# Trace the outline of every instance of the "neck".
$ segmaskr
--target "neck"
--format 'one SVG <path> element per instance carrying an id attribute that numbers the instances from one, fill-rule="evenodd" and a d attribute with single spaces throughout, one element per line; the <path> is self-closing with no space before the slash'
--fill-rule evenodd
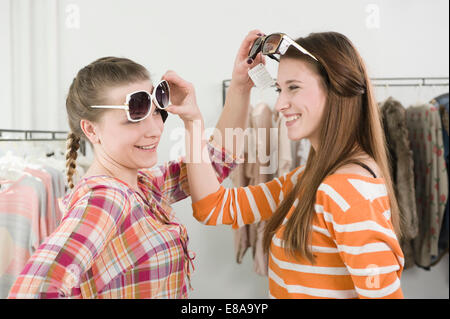
<path id="1" fill-rule="evenodd" d="M 319 140 L 314 137 L 308 137 L 309 140 L 311 144 L 311 146 L 314 150 L 317 153 L 319 145 Z"/>
<path id="2" fill-rule="evenodd" d="M 138 169 L 132 169 L 124 167 L 117 163 L 108 159 L 95 156 L 92 164 L 87 171 L 85 176 L 104 175 L 110 176 L 119 179 L 124 182 L 128 184 L 132 189 L 138 190 L 137 177 Z"/>

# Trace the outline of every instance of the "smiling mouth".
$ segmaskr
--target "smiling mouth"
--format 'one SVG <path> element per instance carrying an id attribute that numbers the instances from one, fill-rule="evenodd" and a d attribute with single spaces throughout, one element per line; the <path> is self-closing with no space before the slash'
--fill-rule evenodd
<path id="1" fill-rule="evenodd" d="M 134 146 L 137 148 L 144 150 L 151 150 L 156 149 L 157 144 L 152 144 L 154 145 L 142 146 Z"/>
<path id="2" fill-rule="evenodd" d="M 294 115 L 286 117 L 286 122 L 291 122 L 296 120 L 300 118 L 301 118 L 302 115 L 301 114 L 298 114 Z"/>

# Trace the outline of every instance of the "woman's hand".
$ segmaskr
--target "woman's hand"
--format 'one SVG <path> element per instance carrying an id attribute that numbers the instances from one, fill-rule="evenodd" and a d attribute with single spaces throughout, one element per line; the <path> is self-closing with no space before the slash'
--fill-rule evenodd
<path id="1" fill-rule="evenodd" d="M 248 61 L 248 54 L 255 40 L 264 34 L 259 30 L 251 30 L 242 42 L 235 60 L 230 86 L 236 89 L 240 89 L 246 91 L 250 91 L 254 84 L 248 75 L 248 70 L 254 68 L 257 64 L 261 63 L 265 64 L 265 58 L 260 52 L 255 58 L 255 60 Z"/>
<path id="2" fill-rule="evenodd" d="M 190 122 L 198 120 L 202 120 L 202 116 L 197 104 L 194 86 L 190 83 L 181 78 L 178 74 L 173 71 L 169 70 L 163 75 L 162 79 L 166 80 L 169 84 L 170 90 L 170 101 L 171 103 L 166 109 L 169 113 L 176 114 L 182 119 L 184 123 Z"/>

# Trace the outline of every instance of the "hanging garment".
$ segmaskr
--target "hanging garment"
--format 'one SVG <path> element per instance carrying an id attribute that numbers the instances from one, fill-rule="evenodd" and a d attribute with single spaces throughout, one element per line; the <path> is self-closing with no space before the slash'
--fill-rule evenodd
<path id="1" fill-rule="evenodd" d="M 444 145 L 444 154 L 446 165 L 448 178 L 450 179 L 449 168 L 450 163 L 449 162 L 449 94 L 447 93 L 433 99 L 431 102 L 434 105 L 438 108 L 441 116 L 442 130 L 443 139 Z M 439 251 L 438 256 L 432 258 L 432 265 L 436 264 L 449 250 L 449 200 L 447 199 L 441 230 L 439 238 Z"/>
<path id="2" fill-rule="evenodd" d="M 53 167 L 47 166 L 40 167 L 30 164 L 33 168 L 25 167 L 20 178 L 13 182 L 10 187 L 2 187 L 0 194 L 0 298 L 6 298 L 12 285 L 26 264 L 29 258 L 50 233 L 56 229 L 61 217 L 58 209 L 51 208 L 57 204 L 57 196 L 63 197 L 65 189 L 63 173 Z M 1 185 L 6 185 L 4 180 Z"/>
<path id="3" fill-rule="evenodd" d="M 23 174 L 18 180 L 12 181 L 10 186 L 0 189 L 0 299 L 6 298 L 12 285 L 30 257 L 38 247 L 41 241 L 39 224 L 40 222 L 40 199 L 35 189 L 31 185 L 35 182 L 35 178 L 27 174 Z M 9 181 L 1 181 L 2 186 Z"/>
<path id="4" fill-rule="evenodd" d="M 409 107 L 406 112 L 406 119 L 412 151 L 413 151 L 417 216 L 419 223 L 419 232 L 413 243 L 415 261 L 418 266 L 428 269 L 432 262 L 432 256 L 438 256 L 438 246 L 439 236 L 445 209 L 448 197 L 448 177 L 445 165 L 443 140 L 442 135 L 442 126 L 438 110 L 432 104 L 426 104 L 421 106 Z"/>
<path id="5" fill-rule="evenodd" d="M 40 213 L 44 215 L 45 223 L 45 230 L 42 224 L 41 234 L 44 238 L 50 235 L 57 227 L 59 225 L 61 214 L 57 200 L 55 196 L 55 193 L 52 182 L 52 176 L 47 172 L 42 169 L 35 169 L 28 167 L 23 170 L 29 173 L 38 178 L 42 180 L 46 188 L 47 196 L 47 211 Z"/>
<path id="6" fill-rule="evenodd" d="M 305 138 L 298 141 L 291 141 L 292 157 L 293 160 L 291 169 L 293 169 L 300 166 L 306 165 L 309 154 L 311 148 L 311 144 L 309 140 Z"/>
<path id="7" fill-rule="evenodd" d="M 410 147 L 409 135 L 406 123 L 406 109 L 397 101 L 390 96 L 381 106 L 381 110 L 386 140 L 390 156 L 391 175 L 393 180 L 394 188 L 401 215 L 401 228 L 403 235 L 401 242 L 402 249 L 405 255 L 405 269 L 414 265 L 414 256 L 410 241 L 418 235 L 418 221 L 415 198 L 414 177 L 414 167 L 413 154 Z"/>
<path id="8" fill-rule="evenodd" d="M 59 199 L 63 198 L 65 194 L 65 190 L 64 177 L 62 173 L 56 169 L 52 167 L 48 166 L 43 166 L 43 170 L 51 176 L 53 193 L 52 195 L 53 201 L 52 205 L 54 205 L 55 209 L 55 218 L 53 227 L 56 229 L 62 219 L 62 215 L 59 203 Z"/>
<path id="9" fill-rule="evenodd" d="M 278 147 L 274 149 L 277 150 L 278 156 L 278 167 L 276 175 L 279 177 L 286 174 L 292 170 L 293 163 L 293 159 L 291 146 L 291 142 L 288 136 L 288 130 L 286 124 L 286 119 L 283 115 L 276 111 L 274 111 L 274 118 L 276 125 L 274 126 L 278 129 L 278 133 L 276 141 Z"/>
<path id="10" fill-rule="evenodd" d="M 246 160 L 243 164 L 246 179 L 243 179 L 233 174 L 232 179 L 233 183 L 240 186 L 255 185 L 271 180 L 276 170 L 272 171 L 273 166 L 279 158 L 270 157 L 272 149 L 270 129 L 273 128 L 273 114 L 271 109 L 266 103 L 260 103 L 251 109 L 248 126 L 250 131 L 249 140 L 246 151 Z M 258 274 L 263 276 L 267 276 L 267 266 L 268 256 L 263 252 L 262 245 L 262 237 L 264 230 L 265 222 L 250 224 L 235 230 L 235 239 L 236 259 L 239 264 L 249 247 L 252 247 L 254 271 Z M 246 182 L 248 178 L 248 184 L 244 185 L 240 185 L 237 183 Z"/>

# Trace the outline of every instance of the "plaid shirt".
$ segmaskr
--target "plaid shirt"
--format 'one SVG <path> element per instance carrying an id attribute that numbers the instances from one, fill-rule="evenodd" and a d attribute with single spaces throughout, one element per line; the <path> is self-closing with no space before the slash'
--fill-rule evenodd
<path id="1" fill-rule="evenodd" d="M 193 253 L 187 249 L 188 238 L 185 226 L 179 223 L 169 205 L 190 196 L 185 162 L 181 159 L 150 169 L 140 170 L 138 174 L 138 185 L 146 196 L 145 198 L 118 179 L 104 175 L 83 178 L 63 200 L 66 210 L 60 226 L 48 237 L 31 257 L 10 290 L 9 298 L 187 298 L 186 276 L 190 285 L 190 266 L 192 265 Z M 236 165 L 236 159 L 210 142 L 208 148 L 211 161 L 221 183 Z"/>

